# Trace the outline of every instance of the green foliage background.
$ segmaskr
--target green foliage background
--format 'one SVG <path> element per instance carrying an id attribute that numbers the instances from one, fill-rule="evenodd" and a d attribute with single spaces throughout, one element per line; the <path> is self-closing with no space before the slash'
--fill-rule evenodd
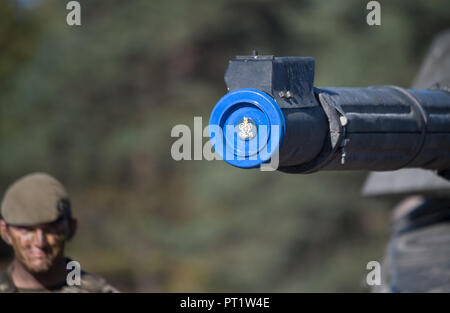
<path id="1" fill-rule="evenodd" d="M 370 27 L 366 23 L 366 1 L 262 1 L 100 0 L 81 1 L 83 25 L 70 27 L 66 24 L 66 0 L 2 0 L 0 8 L 0 192 L 19 177 L 33 171 L 47 171 L 62 180 L 71 192 L 74 211 L 80 225 L 78 234 L 67 250 L 87 270 L 101 274 L 123 291 L 173 292 L 292 292 L 315 291 L 364 291 L 365 266 L 369 260 L 381 260 L 389 234 L 388 210 L 394 200 L 362 198 L 360 190 L 367 173 L 355 172 L 290 175 L 281 173 L 239 170 L 219 161 L 173 161 L 170 155 L 172 127 L 177 124 L 193 125 L 193 116 L 202 116 L 205 127 L 213 105 L 226 93 L 223 76 L 228 60 L 235 55 L 244 55 L 255 49 L 264 54 L 313 56 L 316 61 L 316 86 L 358 86 L 382 84 L 409 86 L 434 35 L 450 25 L 450 1 L 381 1 L 382 25 Z M 35 4 L 26 9 L 18 3 Z M 6 256 L 6 246 L 0 248 Z"/>

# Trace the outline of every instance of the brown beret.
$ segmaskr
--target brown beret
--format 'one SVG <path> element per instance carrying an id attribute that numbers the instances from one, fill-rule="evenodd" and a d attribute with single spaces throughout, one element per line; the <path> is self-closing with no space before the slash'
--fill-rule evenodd
<path id="1" fill-rule="evenodd" d="M 65 215 L 70 215 L 70 203 L 68 193 L 62 184 L 52 176 L 44 173 L 34 173 L 25 176 L 19 179 L 8 188 L 4 196 L 1 206 L 1 213 L 3 218 L 9 225 L 28 226 L 53 222 Z"/>

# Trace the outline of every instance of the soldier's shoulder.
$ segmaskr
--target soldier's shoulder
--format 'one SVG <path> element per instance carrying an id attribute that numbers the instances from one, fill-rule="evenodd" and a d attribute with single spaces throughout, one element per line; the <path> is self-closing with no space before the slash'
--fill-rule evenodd
<path id="1" fill-rule="evenodd" d="M 80 280 L 72 285 L 66 285 L 56 292 L 67 293 L 118 293 L 119 291 L 108 283 L 105 279 L 98 275 L 94 274 L 81 270 Z"/>
<path id="2" fill-rule="evenodd" d="M 119 292 L 117 289 L 112 286 L 102 277 L 98 275 L 84 271 L 82 271 L 81 274 L 81 284 L 80 288 L 85 292 L 100 293 L 115 293 Z"/>
<path id="3" fill-rule="evenodd" d="M 9 293 L 16 292 L 16 289 L 14 285 L 11 281 L 7 271 L 3 271 L 5 272 L 0 273 L 0 293 Z"/>

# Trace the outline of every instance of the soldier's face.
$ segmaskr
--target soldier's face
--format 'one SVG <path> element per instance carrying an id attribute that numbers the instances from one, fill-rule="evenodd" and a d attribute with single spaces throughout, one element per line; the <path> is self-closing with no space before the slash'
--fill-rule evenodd
<path id="1" fill-rule="evenodd" d="M 32 226 L 25 226 L 21 227 L 15 226 L 8 226 L 8 231 L 10 239 L 10 243 L 14 251 L 16 259 L 30 272 L 35 273 L 42 273 L 48 271 L 56 261 L 64 257 L 64 250 L 65 242 L 68 238 L 69 232 L 69 228 L 67 219 L 51 223 Z"/>

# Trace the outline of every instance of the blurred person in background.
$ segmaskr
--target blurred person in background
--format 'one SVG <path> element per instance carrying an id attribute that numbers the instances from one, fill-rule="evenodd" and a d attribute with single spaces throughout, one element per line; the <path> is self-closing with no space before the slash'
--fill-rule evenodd
<path id="1" fill-rule="evenodd" d="M 61 292 L 65 293 L 90 292 L 102 293 L 117 292 L 117 290 L 111 286 L 102 278 L 79 269 L 79 277 L 73 277 L 78 274 L 73 270 L 72 261 L 64 255 L 65 243 L 74 236 L 77 226 L 77 220 L 72 217 L 69 197 L 65 188 L 58 180 L 44 173 L 34 173 L 21 178 L 8 188 L 4 196 L 1 206 L 0 228 L 2 239 L 13 249 L 14 259 L 5 272 L 0 275 L 0 292 Z M 68 278 L 72 272 L 72 281 Z"/>
<path id="2" fill-rule="evenodd" d="M 376 287 L 373 291 L 388 292 L 450 292 L 450 174 L 448 170 L 443 170 L 438 173 L 430 170 L 408 168 L 390 172 L 374 172 L 369 176 L 363 192 L 365 195 L 378 196 L 401 196 L 402 200 L 393 209 L 391 219 L 392 223 L 392 235 L 386 250 L 386 255 L 384 261 L 385 270 L 383 271 L 384 283 L 380 288 Z M 430 47 L 412 87 L 418 89 L 435 88 L 439 86 L 442 90 L 450 91 L 450 28 L 437 35 Z"/>

